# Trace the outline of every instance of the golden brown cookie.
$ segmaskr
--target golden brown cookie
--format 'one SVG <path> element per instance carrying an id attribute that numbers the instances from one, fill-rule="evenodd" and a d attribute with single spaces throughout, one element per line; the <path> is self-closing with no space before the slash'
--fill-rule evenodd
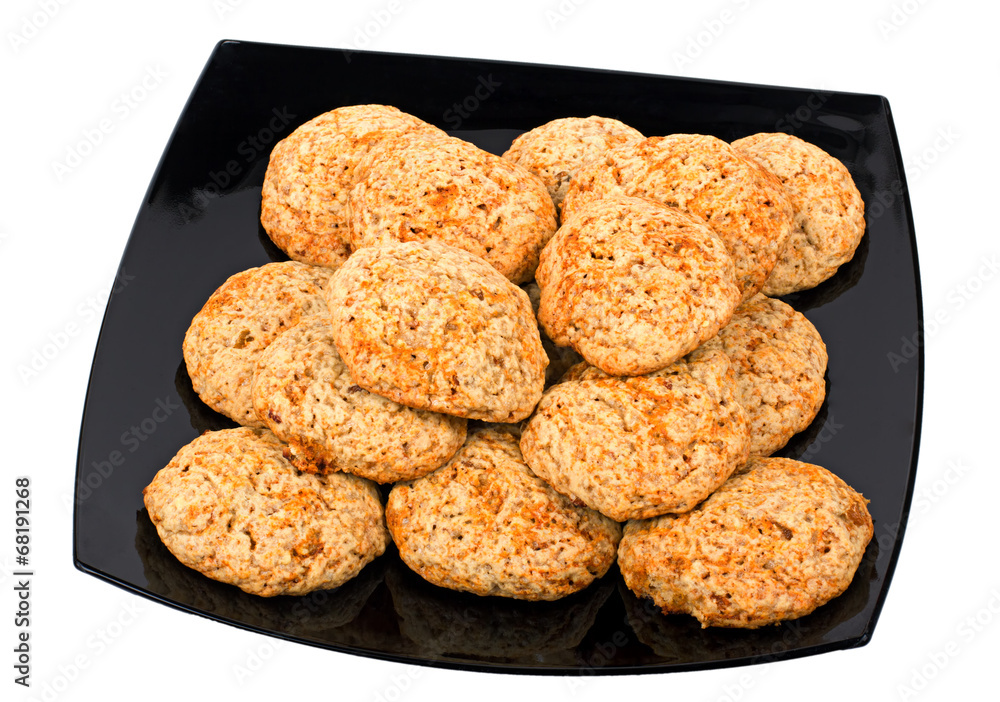
<path id="1" fill-rule="evenodd" d="M 284 445 L 266 430 L 238 428 L 205 433 L 181 449 L 144 490 L 144 503 L 163 543 L 184 564 L 215 580 L 232 584 L 251 594 L 265 596 L 305 594 L 314 590 L 335 588 L 357 575 L 366 564 L 385 551 L 388 540 L 377 490 L 372 482 L 340 472 L 323 476 L 300 472 L 282 456 Z"/>
<path id="2" fill-rule="evenodd" d="M 547 362 L 527 294 L 482 259 L 463 250 L 433 241 L 397 243 L 359 249 L 333 276 L 325 292 L 331 314 L 337 349 L 358 386 L 410 407 L 488 421 L 517 422 L 529 415 L 541 396 Z"/>
<path id="3" fill-rule="evenodd" d="M 549 388 L 522 432 L 520 447 L 531 470 L 559 491 L 618 521 L 689 510 L 715 490 L 749 456 L 749 437 L 745 414 L 730 390 L 729 361 L 721 351 L 712 351 L 684 360 L 652 375 L 625 378 L 605 376 L 601 371 L 586 372 L 576 367 L 569 372 L 571 378 Z"/>
<path id="4" fill-rule="evenodd" d="M 355 249 L 391 242 L 436 240 L 465 250 L 482 258 L 516 284 L 531 279 L 537 266 L 539 251 L 556 230 L 555 209 L 541 180 L 523 168 L 460 139 L 421 132 L 403 135 L 389 140 L 386 146 L 373 152 L 358 169 L 359 180 L 351 192 L 349 202 L 352 244 Z"/>
<path id="5" fill-rule="evenodd" d="M 529 470 L 522 457 L 515 436 L 498 429 L 482 428 L 472 432 L 464 447 L 444 467 L 423 478 L 397 484 L 390 494 L 386 510 L 387 525 L 403 561 L 426 580 L 440 586 L 468 592 L 530 600 L 555 600 L 584 588 L 607 571 L 613 562 L 621 528 L 617 523 L 559 494 Z"/>
<path id="6" fill-rule="evenodd" d="M 699 218 L 709 225 L 723 241 L 732 256 L 743 301 L 759 291 L 776 263 L 794 226 L 792 207 L 778 178 L 754 162 L 740 156 L 727 143 L 709 135 L 675 134 L 662 137 L 651 137 L 613 149 L 581 169 L 571 182 L 563 206 L 564 220 L 589 202 L 616 193 L 649 197 Z"/>
<path id="7" fill-rule="evenodd" d="M 754 628 L 803 616 L 842 593 L 850 583 L 874 531 L 864 498 L 831 472 L 818 466 L 780 458 L 754 458 L 702 503 L 689 512 L 627 523 L 619 551 L 619 563 L 626 585 L 640 597 L 649 597 L 666 613 L 689 613 L 704 626 Z"/>
<path id="8" fill-rule="evenodd" d="M 768 295 L 778 296 L 813 287 L 834 275 L 839 267 L 851 260 L 865 231 L 864 202 L 849 172 L 843 163 L 817 146 L 787 133 L 758 133 L 733 142 L 732 146 L 740 154 L 754 160 L 777 176 L 785 187 L 795 215 L 795 227 L 774 269 L 764 285 L 763 292 Z"/>
<path id="9" fill-rule="evenodd" d="M 536 276 L 541 295 L 538 318 L 545 332 L 557 345 L 572 346 L 585 360 L 612 375 L 640 375 L 664 368 L 711 337 L 728 321 L 741 298 L 732 259 L 723 244 L 703 222 L 653 200 L 612 194 L 573 211 L 544 250 Z"/>
<path id="10" fill-rule="evenodd" d="M 261 222 L 272 241 L 293 259 L 307 263 L 336 268 L 351 254 L 346 208 L 348 195 L 354 184 L 354 169 L 359 159 L 387 136 L 414 130 L 444 134 L 439 129 L 392 106 L 370 104 L 340 107 L 311 119 L 276 144 L 271 154 L 262 189 Z"/>
<path id="11" fill-rule="evenodd" d="M 428 473 L 443 465 L 463 444 L 466 436 L 466 419 L 405 407 L 383 397 L 371 393 L 357 385 L 337 352 L 328 319 L 324 316 L 303 322 L 281 334 L 263 353 L 257 363 L 252 390 L 255 411 L 277 437 L 289 444 L 289 458 L 300 470 L 326 472 L 341 470 L 382 483 L 415 478 Z"/>
<path id="12" fill-rule="evenodd" d="M 581 167 L 615 147 L 644 139 L 643 135 L 637 130 L 616 119 L 597 116 L 559 118 L 534 128 L 515 138 L 503 157 L 524 167 L 541 178 L 545 184 L 556 207 L 560 208 L 571 179 Z"/>
<path id="13" fill-rule="evenodd" d="M 260 354 L 278 334 L 296 324 L 304 317 L 327 314 L 322 292 L 332 273 L 330 269 L 290 261 L 265 264 L 233 275 L 215 291 L 193 319 L 183 340 L 183 357 L 194 389 L 208 406 L 245 426 L 264 427 L 253 408 L 250 391 L 255 366 Z"/>
<path id="14" fill-rule="evenodd" d="M 814 325 L 803 315 L 784 302 L 759 294 L 738 308 L 729 323 L 702 349 L 722 349 L 730 359 L 735 376 L 736 397 L 746 412 L 751 430 L 751 455 L 767 456 L 784 447 L 792 436 L 808 427 L 818 413 L 826 395 L 825 373 L 828 361 L 826 346 Z"/>

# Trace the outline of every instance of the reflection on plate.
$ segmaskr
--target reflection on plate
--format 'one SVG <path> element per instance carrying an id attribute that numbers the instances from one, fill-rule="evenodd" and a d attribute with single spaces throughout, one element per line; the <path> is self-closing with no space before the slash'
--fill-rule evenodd
<path id="1" fill-rule="evenodd" d="M 496 597 L 483 597 L 446 590 L 429 584 L 396 559 L 387 568 L 386 580 L 403 634 L 415 643 L 419 652 L 430 657 L 455 657 L 518 664 L 573 666 L 579 664 L 576 649 L 593 625 L 599 611 L 614 589 L 613 581 L 606 577 L 581 592 L 554 602 L 528 602 Z"/>
<path id="2" fill-rule="evenodd" d="M 175 129 L 141 206 L 120 266 L 131 282 L 110 298 L 92 369 L 81 432 L 76 481 L 73 559 L 80 570 L 162 603 L 239 627 L 329 649 L 388 659 L 484 671 L 590 674 L 660 672 L 767 660 L 862 645 L 872 636 L 891 578 L 906 522 L 915 471 L 922 393 L 922 349 L 908 350 L 918 337 L 921 315 L 912 219 L 906 197 L 878 198 L 878 193 L 905 193 L 902 164 L 887 102 L 880 96 L 824 92 L 819 102 L 811 91 L 537 65 L 351 51 L 349 63 L 341 51 L 224 41 L 216 47 Z M 232 422 L 204 406 L 193 392 L 180 354 L 184 331 L 209 295 L 232 273 L 286 257 L 271 244 L 259 225 L 260 191 L 270 149 L 297 125 L 338 105 L 390 103 L 495 153 L 502 153 L 516 135 L 557 117 L 599 115 L 620 119 L 646 134 L 709 133 L 728 141 L 756 132 L 790 129 L 844 161 L 869 207 L 867 232 L 854 259 L 821 287 L 784 298 L 814 322 L 829 347 L 828 394 L 817 420 L 781 452 L 829 468 L 869 499 L 877 536 L 847 594 L 794 624 L 750 632 L 702 631 L 692 618 L 652 616 L 622 587 L 617 568 L 589 589 L 557 603 L 525 603 L 468 596 L 432 587 L 404 569 L 393 548 L 342 588 L 301 598 L 256 598 L 201 576 L 178 563 L 160 543 L 143 509 L 142 490 L 179 449 L 204 431 L 232 426 Z M 484 80 L 496 88 L 474 108 L 455 112 Z M 886 360 L 907 353 L 902 362 Z"/>

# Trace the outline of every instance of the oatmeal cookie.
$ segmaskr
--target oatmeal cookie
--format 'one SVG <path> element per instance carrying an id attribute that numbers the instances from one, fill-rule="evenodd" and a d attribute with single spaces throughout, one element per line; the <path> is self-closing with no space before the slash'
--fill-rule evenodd
<path id="1" fill-rule="evenodd" d="M 528 416 L 541 396 L 547 361 L 527 294 L 481 259 L 465 251 L 431 240 L 361 248 L 334 274 L 325 292 L 332 319 L 336 346 L 357 385 L 406 406 L 486 421 L 516 422 Z"/>
<path id="2" fill-rule="evenodd" d="M 619 564 L 627 587 L 641 597 L 649 597 L 665 613 L 689 613 L 704 626 L 755 628 L 806 615 L 848 589 L 874 531 L 866 500 L 834 474 L 818 466 L 782 458 L 753 458 L 707 499 L 689 512 L 627 523 L 619 551 Z"/>
<path id="3" fill-rule="evenodd" d="M 315 590 L 335 588 L 358 574 L 365 565 L 384 552 L 388 539 L 377 489 L 372 482 L 340 472 L 323 476 L 300 472 L 282 456 L 283 444 L 267 430 L 236 428 L 203 434 L 181 449 L 144 490 L 144 503 L 163 543 L 184 564 L 215 580 L 235 585 L 246 592 L 260 596 L 301 595 Z"/>
<path id="4" fill-rule="evenodd" d="M 585 360 L 613 375 L 640 375 L 664 368 L 714 335 L 729 320 L 740 299 L 732 258 L 710 228 L 699 220 L 652 200 L 612 194 L 577 210 L 566 220 L 544 251 L 536 277 L 541 294 L 538 319 L 545 332 L 557 345 L 573 347 Z"/>
<path id="5" fill-rule="evenodd" d="M 559 491 L 618 521 L 689 510 L 715 490 L 749 455 L 749 432 L 744 412 L 733 396 L 729 383 L 729 360 L 718 350 L 701 353 L 693 360 L 685 359 L 651 375 L 631 377 L 610 377 L 598 369 L 573 368 L 569 374 L 571 378 L 549 388 L 522 432 L 520 447 L 531 470 Z"/>
<path id="6" fill-rule="evenodd" d="M 403 561 L 423 578 L 439 586 L 484 595 L 493 595 L 530 600 L 554 600 L 585 588 L 611 567 L 620 535 L 620 525 L 558 493 L 529 470 L 520 453 L 516 437 L 501 430 L 484 428 L 472 431 L 466 444 L 443 468 L 417 480 L 399 483 L 391 491 L 386 509 L 387 525 Z"/>

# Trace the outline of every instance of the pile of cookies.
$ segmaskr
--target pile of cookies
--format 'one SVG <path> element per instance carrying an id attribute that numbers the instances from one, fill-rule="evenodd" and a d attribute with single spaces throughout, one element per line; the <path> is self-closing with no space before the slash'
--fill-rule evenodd
<path id="1" fill-rule="evenodd" d="M 756 627 L 804 615 L 847 589 L 873 531 L 864 498 L 822 467 L 770 456 L 813 421 L 825 397 L 826 347 L 814 326 L 786 303 L 771 297 L 817 285 L 850 259 L 864 231 L 863 203 L 845 167 L 820 149 L 787 134 L 757 134 L 729 144 L 705 134 L 647 137 L 617 120 L 599 117 L 558 119 L 519 136 L 501 158 L 389 106 L 362 105 L 339 108 L 307 122 L 274 147 L 263 186 L 261 220 L 270 238 L 293 259 L 237 273 L 222 284 L 193 318 L 182 346 L 192 385 L 204 402 L 242 427 L 203 434 L 181 450 L 144 491 L 145 505 L 163 543 L 187 566 L 258 595 L 298 594 L 341 585 L 394 543 L 404 564 L 433 584 L 456 590 L 530 600 L 553 600 L 585 588 L 617 562 L 629 588 L 669 612 L 687 612 L 706 626 Z"/>

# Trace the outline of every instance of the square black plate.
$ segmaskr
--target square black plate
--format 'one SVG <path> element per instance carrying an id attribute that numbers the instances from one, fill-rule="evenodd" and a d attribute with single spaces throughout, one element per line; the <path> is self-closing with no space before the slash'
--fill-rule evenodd
<path id="1" fill-rule="evenodd" d="M 137 217 L 104 320 L 94 360 L 82 423 L 75 488 L 74 557 L 77 568 L 153 600 L 232 625 L 316 646 L 374 657 L 455 668 L 530 673 L 620 673 L 657 672 L 746 664 L 864 645 L 872 635 L 899 552 L 915 477 L 922 395 L 921 303 L 913 226 L 898 145 L 887 102 L 878 96 L 735 84 L 596 70 L 223 41 L 216 47 L 175 128 Z M 828 397 L 816 422 L 780 453 L 829 467 L 869 499 L 876 532 L 852 585 L 844 595 L 799 621 L 756 631 L 701 630 L 691 617 L 663 617 L 627 592 L 616 569 L 586 591 L 555 603 L 525 603 L 463 595 L 429 586 L 404 568 L 391 551 L 342 588 L 299 598 L 260 599 L 203 577 L 179 564 L 159 542 L 143 508 L 141 490 L 178 449 L 204 431 L 233 425 L 207 408 L 194 396 L 182 361 L 181 342 L 188 323 L 212 291 L 232 273 L 283 257 L 259 227 L 260 190 L 271 146 L 302 122 L 337 106 L 363 103 L 393 104 L 495 153 L 503 152 L 517 134 L 560 116 L 614 116 L 650 135 L 686 132 L 713 134 L 727 141 L 758 131 L 791 131 L 840 158 L 851 171 L 867 205 L 867 233 L 854 260 L 823 286 L 785 299 L 811 319 L 829 345 Z"/>

